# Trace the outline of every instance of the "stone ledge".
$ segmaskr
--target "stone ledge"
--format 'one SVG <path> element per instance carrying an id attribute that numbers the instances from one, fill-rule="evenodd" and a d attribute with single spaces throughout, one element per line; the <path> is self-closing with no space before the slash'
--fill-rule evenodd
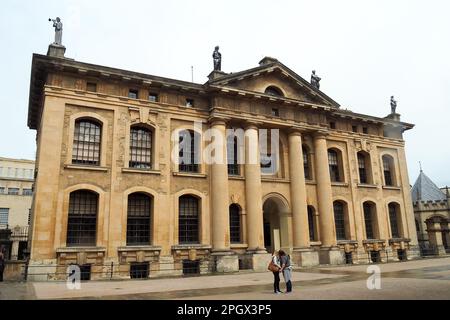
<path id="1" fill-rule="evenodd" d="M 182 245 L 175 245 L 171 246 L 171 249 L 174 250 L 188 250 L 195 249 L 204 250 L 208 250 L 212 248 L 212 246 L 211 245 L 193 244 L 184 244 Z"/>
<path id="2" fill-rule="evenodd" d="M 387 186 L 383 185 L 382 188 L 388 190 L 399 190 L 400 192 L 401 188 L 402 187 L 394 186 Z"/>
<path id="3" fill-rule="evenodd" d="M 107 167 L 95 166 L 74 165 L 75 164 L 67 164 L 63 166 L 65 167 L 63 168 L 68 169 L 83 170 L 96 171 L 107 172 L 108 170 L 108 168 Z"/>
<path id="4" fill-rule="evenodd" d="M 135 251 L 161 251 L 163 247 L 159 246 L 143 245 L 138 245 L 136 246 L 129 246 L 119 247 L 116 249 L 120 252 Z"/>
<path id="5" fill-rule="evenodd" d="M 366 184 L 358 183 L 357 186 L 359 188 L 370 188 L 377 189 L 378 187 L 377 185 L 373 184 Z"/>
<path id="6" fill-rule="evenodd" d="M 161 173 L 161 171 L 160 170 L 144 169 L 126 168 L 122 168 L 121 171 L 124 173 L 130 173 L 143 174 L 147 174 L 160 175 Z"/>
<path id="7" fill-rule="evenodd" d="M 173 172 L 173 176 L 187 177 L 196 178 L 206 178 L 207 176 L 206 174 L 198 173 L 191 173 L 177 172 Z"/>
<path id="8" fill-rule="evenodd" d="M 58 248 L 56 249 L 56 253 L 68 253 L 87 252 L 106 252 L 106 248 L 104 247 L 91 247 L 79 246 L 77 247 L 66 247 Z"/>

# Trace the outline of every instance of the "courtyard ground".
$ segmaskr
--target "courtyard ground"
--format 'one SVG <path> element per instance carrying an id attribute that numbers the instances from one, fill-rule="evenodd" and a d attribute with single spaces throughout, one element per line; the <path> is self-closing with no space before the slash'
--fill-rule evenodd
<path id="1" fill-rule="evenodd" d="M 10 299 L 14 300 L 35 299 L 153 299 L 252 300 L 329 299 L 440 299 L 450 300 L 450 257 L 391 263 L 378 265 L 381 271 L 381 288 L 369 290 L 367 286 L 367 280 L 371 273 L 367 273 L 367 265 L 337 266 L 322 266 L 309 269 L 302 269 L 293 271 L 293 293 L 274 295 L 272 289 L 273 276 L 270 272 L 256 273 L 247 271 L 229 275 L 217 275 L 183 278 L 176 278 L 141 280 L 94 281 L 82 282 L 80 290 L 68 290 L 65 282 L 6 282 L 0 283 L 0 300 Z M 280 287 L 284 289 L 283 280 Z"/>

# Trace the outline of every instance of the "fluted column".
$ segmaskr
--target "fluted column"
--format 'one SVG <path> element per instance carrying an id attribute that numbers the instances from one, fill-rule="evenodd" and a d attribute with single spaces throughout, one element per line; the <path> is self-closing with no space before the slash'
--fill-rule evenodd
<path id="1" fill-rule="evenodd" d="M 247 227 L 248 251 L 261 251 L 265 250 L 264 246 L 263 225 L 263 215 L 262 194 L 261 179 L 260 156 L 258 137 L 258 129 L 255 125 L 249 124 L 245 130 L 245 189 L 246 201 Z"/>
<path id="2" fill-rule="evenodd" d="M 319 215 L 320 234 L 322 246 L 326 247 L 330 247 L 336 244 L 336 240 L 334 226 L 334 218 L 332 196 L 331 181 L 329 171 L 328 154 L 326 136 L 320 133 L 315 135 L 314 139 L 315 155 L 315 159 L 316 163 L 315 167 L 317 184 L 317 191 Z"/>
<path id="3" fill-rule="evenodd" d="M 293 248 L 305 248 L 310 246 L 309 240 L 308 221 L 307 208 L 306 189 L 303 162 L 302 140 L 300 132 L 295 131 L 290 133 L 288 138 L 289 142 L 289 158 L 290 184 L 291 195 L 292 213 L 293 239 Z"/>
<path id="4" fill-rule="evenodd" d="M 211 197 L 212 219 L 212 239 L 213 251 L 228 251 L 230 248 L 229 221 L 228 184 L 227 156 L 226 155 L 227 150 L 226 145 L 226 126 L 225 121 L 218 119 L 220 120 L 215 120 L 211 123 L 212 135 L 214 138 L 212 142 L 215 152 L 214 157 L 215 155 L 214 161 L 211 165 Z"/>

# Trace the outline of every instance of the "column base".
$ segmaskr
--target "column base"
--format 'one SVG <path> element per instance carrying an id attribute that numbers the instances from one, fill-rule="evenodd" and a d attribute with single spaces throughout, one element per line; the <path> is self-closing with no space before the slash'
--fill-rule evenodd
<path id="1" fill-rule="evenodd" d="M 445 247 L 443 245 L 439 245 L 437 246 L 436 247 L 436 254 L 439 256 L 445 256 L 447 254 L 446 251 Z"/>
<path id="2" fill-rule="evenodd" d="M 260 272 L 267 271 L 268 266 L 270 262 L 272 255 L 268 253 L 264 250 L 258 249 L 254 250 L 249 250 L 244 256 L 242 260 L 243 260 L 243 264 L 246 269 L 253 269 L 253 271 Z"/>
<path id="3" fill-rule="evenodd" d="M 320 264 L 340 265 L 345 263 L 345 259 L 344 254 L 338 247 L 321 247 L 319 251 L 319 260 Z"/>
<path id="4" fill-rule="evenodd" d="M 300 267 L 310 267 L 319 265 L 319 254 L 316 250 L 309 248 L 294 248 L 292 252 L 291 258 L 293 263 Z"/>
<path id="5" fill-rule="evenodd" d="M 218 252 L 214 252 L 210 255 L 213 257 L 214 261 L 215 268 L 215 272 L 222 273 L 238 272 L 239 270 L 239 262 L 238 257 L 234 252 L 228 251 L 222 251 Z"/>

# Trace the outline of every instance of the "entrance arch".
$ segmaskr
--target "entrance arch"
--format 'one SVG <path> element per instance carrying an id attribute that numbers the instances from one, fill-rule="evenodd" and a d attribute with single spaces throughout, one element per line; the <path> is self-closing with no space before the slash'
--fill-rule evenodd
<path id="1" fill-rule="evenodd" d="M 291 242 L 291 234 L 290 230 L 291 220 L 291 212 L 287 200 L 279 194 L 272 193 L 263 198 L 263 204 L 264 237 L 264 244 L 267 251 L 272 252 L 276 250 L 282 249 L 287 252 L 290 252 Z"/>

